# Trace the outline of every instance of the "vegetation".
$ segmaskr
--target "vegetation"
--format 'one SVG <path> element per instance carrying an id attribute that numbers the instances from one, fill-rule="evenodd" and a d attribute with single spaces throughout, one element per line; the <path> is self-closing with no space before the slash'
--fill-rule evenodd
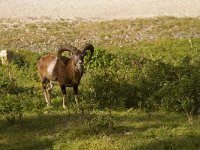
<path id="1" fill-rule="evenodd" d="M 71 149 L 106 149 L 110 150 L 115 149 L 136 149 L 140 150 L 147 149 L 178 149 L 182 150 L 195 149 L 199 149 L 200 145 L 199 137 L 200 133 L 199 122 L 197 118 L 192 124 L 188 123 L 187 119 L 181 115 L 177 114 L 155 113 L 150 117 L 142 111 L 130 109 L 118 112 L 113 111 L 111 119 L 106 111 L 93 111 L 90 115 L 88 114 L 82 118 L 77 114 L 71 114 L 71 116 L 62 111 L 51 111 L 51 113 L 40 115 L 27 115 L 21 122 L 17 122 L 11 126 L 2 121 L 0 125 L 1 133 L 0 138 L 0 149 L 14 149 L 16 150 L 21 149 Z"/>
<path id="2" fill-rule="evenodd" d="M 3 49 L 12 49 L 17 55 L 17 59 L 8 67 L 0 64 L 0 133 L 0 149 L 200 149 L 200 144 L 199 139 L 200 135 L 199 124 L 200 100 L 200 35 L 199 18 L 168 18 L 143 19 L 116 21 L 100 22 L 89 22 L 79 21 L 69 22 L 61 20 L 56 22 L 44 22 L 24 23 L 6 20 L 2 20 L 0 24 L 0 47 Z M 68 89 L 69 111 L 64 111 L 62 107 L 61 93 L 57 86 L 52 92 L 53 102 L 53 108 L 47 108 L 41 90 L 41 84 L 36 69 L 37 60 L 45 53 L 49 51 L 55 50 L 57 45 L 66 42 L 66 41 L 78 46 L 85 42 L 92 42 L 95 46 L 95 52 L 92 61 L 87 63 L 85 68 L 85 72 L 80 86 L 81 104 L 84 109 L 84 113 L 82 116 L 75 105 L 72 89 Z"/>

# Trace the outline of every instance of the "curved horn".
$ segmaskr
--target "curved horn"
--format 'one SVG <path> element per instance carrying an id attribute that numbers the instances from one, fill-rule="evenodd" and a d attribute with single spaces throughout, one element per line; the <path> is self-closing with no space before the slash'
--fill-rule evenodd
<path id="1" fill-rule="evenodd" d="M 90 60 L 94 52 L 94 48 L 92 44 L 88 43 L 86 43 L 82 51 L 82 52 L 85 56 L 87 50 L 90 50 L 91 54 L 90 53 L 90 58 L 89 58 Z"/>
<path id="2" fill-rule="evenodd" d="M 72 53 L 78 50 L 77 48 L 71 45 L 67 44 L 65 45 L 63 45 L 58 48 L 57 52 L 57 56 L 59 59 L 61 55 L 64 51 L 68 51 Z"/>

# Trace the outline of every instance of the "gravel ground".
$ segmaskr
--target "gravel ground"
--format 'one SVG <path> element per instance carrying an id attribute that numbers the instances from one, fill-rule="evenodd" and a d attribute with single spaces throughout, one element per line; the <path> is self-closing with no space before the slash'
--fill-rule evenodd
<path id="1" fill-rule="evenodd" d="M 109 20 L 116 19 L 139 18 L 143 18 L 161 16 L 189 17 L 200 17 L 200 0 L 0 0 L 0 19 L 18 19 L 25 20 L 42 19 L 46 18 L 51 19 L 75 19 L 80 18 L 88 20 Z"/>

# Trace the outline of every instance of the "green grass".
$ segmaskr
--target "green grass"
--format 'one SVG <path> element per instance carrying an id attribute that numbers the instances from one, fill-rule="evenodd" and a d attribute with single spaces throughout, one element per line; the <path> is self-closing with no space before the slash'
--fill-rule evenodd
<path id="1" fill-rule="evenodd" d="M 200 18 L 184 18 L 161 17 L 152 19 L 119 20 L 95 22 L 73 21 L 62 20 L 55 22 L 40 22 L 26 23 L 14 20 L 0 20 L 0 49 L 12 49 L 18 56 L 17 61 L 12 64 L 12 72 L 13 82 L 8 79 L 8 69 L 0 63 L 0 111 L 5 105 L 10 113 L 0 114 L 0 150 L 39 149 L 83 149 L 87 150 L 100 149 L 116 149 L 137 150 L 150 149 L 154 150 L 183 149 L 187 150 L 200 149 L 200 128 L 199 124 L 200 84 L 200 52 Z M 58 86 L 52 91 L 53 109 L 46 109 L 44 100 L 41 89 L 41 84 L 36 69 L 37 60 L 45 53 L 51 51 L 55 51 L 58 45 L 65 43 L 66 41 L 76 46 L 80 47 L 87 42 L 91 42 L 95 47 L 94 59 L 86 67 L 86 71 L 82 79 L 80 87 L 80 98 L 84 107 L 85 112 L 82 117 L 77 111 L 74 105 L 72 89 L 67 90 L 71 114 L 62 110 L 61 92 Z M 18 108 L 23 115 L 21 120 L 7 120 L 11 112 L 16 111 L 12 108 Z M 108 109 L 110 106 L 113 110 L 111 116 Z M 192 109 L 196 108 L 193 115 Z M 188 117 L 186 113 L 191 113 Z"/>
<path id="2" fill-rule="evenodd" d="M 65 111 L 53 111 L 42 115 L 30 114 L 26 114 L 22 121 L 10 126 L 2 119 L 0 123 L 0 148 L 3 149 L 73 149 L 100 149 L 98 150 L 107 149 L 153 149 L 170 149 L 191 150 L 200 148 L 200 132 L 199 119 L 195 117 L 195 120 L 192 124 L 188 122 L 185 116 L 178 114 L 160 112 L 149 115 L 140 110 L 134 110 L 130 109 L 125 111 L 113 111 L 111 117 L 109 116 L 108 111 L 93 111 L 80 117 L 81 114 L 73 113 L 69 116 Z"/>

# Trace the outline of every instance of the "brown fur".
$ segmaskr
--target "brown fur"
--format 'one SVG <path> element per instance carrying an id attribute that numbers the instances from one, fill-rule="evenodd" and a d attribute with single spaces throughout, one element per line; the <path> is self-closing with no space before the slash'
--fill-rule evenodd
<path id="1" fill-rule="evenodd" d="M 57 55 L 53 54 L 48 54 L 40 58 L 37 64 L 38 73 L 39 73 L 41 81 L 42 81 L 44 94 L 46 102 L 50 105 L 50 96 L 49 92 L 52 88 L 52 83 L 50 82 L 57 82 L 60 86 L 64 95 L 64 99 L 65 97 L 66 91 L 65 87 L 73 87 L 74 89 L 74 94 L 78 96 L 78 86 L 80 83 L 81 78 L 83 74 L 83 61 L 85 54 L 86 50 L 90 50 L 91 51 L 91 55 L 93 54 L 94 48 L 91 44 L 86 44 L 84 49 L 82 51 L 70 45 L 66 45 L 59 48 L 57 52 Z M 68 51 L 72 53 L 72 57 L 68 58 L 60 55 L 65 51 Z M 48 68 L 54 61 L 56 62 L 51 75 L 48 71 Z M 63 108 L 65 104 L 65 103 L 63 98 Z M 49 83 L 51 88 L 48 89 Z"/>
<path id="2" fill-rule="evenodd" d="M 53 81 L 57 82 L 61 85 L 66 85 L 70 87 L 71 87 L 75 84 L 79 84 L 79 82 L 72 82 L 75 81 L 80 81 L 79 77 L 80 79 L 82 76 L 82 72 L 81 74 L 76 72 L 76 68 L 74 68 L 73 61 L 66 57 L 61 56 L 61 60 L 59 59 L 58 58 L 57 63 L 53 72 L 53 76 L 50 76 L 47 70 L 47 69 L 49 65 L 56 57 L 55 55 L 51 54 L 47 54 L 40 59 L 37 64 L 37 68 L 41 79 L 43 81 L 45 78 L 49 80 L 49 81 Z M 77 74 L 78 76 L 75 75 Z"/>

